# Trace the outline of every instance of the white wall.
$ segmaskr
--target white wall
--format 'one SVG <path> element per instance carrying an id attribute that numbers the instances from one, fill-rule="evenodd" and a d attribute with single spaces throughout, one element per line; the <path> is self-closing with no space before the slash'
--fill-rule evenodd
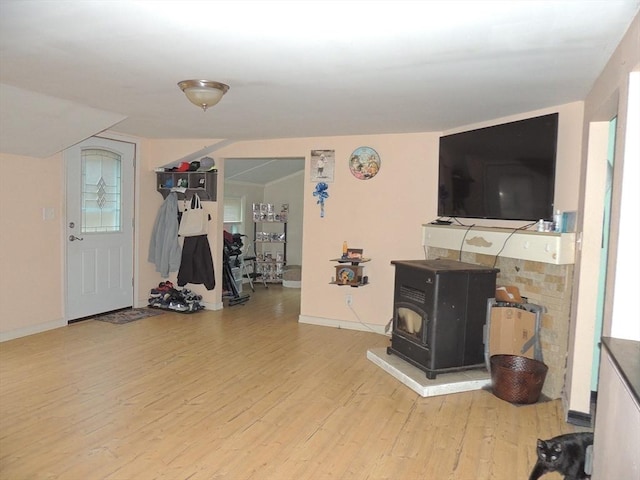
<path id="1" fill-rule="evenodd" d="M 394 268 L 390 262 L 394 260 L 425 258 L 422 246 L 422 225 L 437 217 L 437 180 L 439 132 L 428 133 L 286 139 L 262 141 L 239 142 L 221 149 L 218 155 L 226 157 L 302 157 L 307 159 L 304 184 L 304 220 L 303 235 L 301 320 L 313 323 L 338 325 L 348 328 L 371 328 L 382 333 L 392 314 Z M 577 206 L 578 177 L 583 113 L 581 101 L 494 120 L 484 125 L 501 123 L 553 112 L 560 113 L 556 190 L 561 210 L 575 210 Z M 352 247 L 363 248 L 366 256 L 373 260 L 365 265 L 365 275 L 369 275 L 370 285 L 359 288 L 348 288 L 353 298 L 353 311 L 344 302 L 345 288 L 328 284 L 336 271 L 330 260 L 340 255 L 343 240 Z M 320 208 L 313 194 L 315 183 L 309 181 L 310 152 L 317 149 L 335 149 L 336 166 L 334 182 L 329 184 L 324 218 L 320 218 Z M 348 161 L 351 153 L 360 146 L 371 146 L 381 156 L 381 168 L 376 176 L 368 180 L 358 180 L 349 172 Z"/>
<path id="2" fill-rule="evenodd" d="M 583 195 L 580 204 L 580 219 L 578 233 L 580 241 L 577 246 L 577 261 L 574 273 L 574 280 L 569 347 L 567 362 L 568 373 L 565 383 L 565 394 L 567 398 L 573 398 L 573 402 L 568 401 L 570 410 L 589 413 L 591 387 L 583 382 L 593 371 L 594 357 L 593 350 L 597 316 L 598 292 L 600 275 L 604 204 L 609 134 L 609 122 L 604 121 L 591 124 L 588 131 L 587 162 L 584 168 L 583 189 L 589 195 Z"/>
<path id="3" fill-rule="evenodd" d="M 286 260 L 288 265 L 302 265 L 302 240 L 303 224 L 304 217 L 303 213 L 304 199 L 304 171 L 268 184 L 264 187 L 264 198 L 265 202 L 274 204 L 278 212 L 283 204 L 289 204 L 286 241 L 287 251 L 287 258 Z"/>
<path id="4" fill-rule="evenodd" d="M 610 243 L 605 294 L 605 312 L 603 326 L 603 336 L 620 335 L 626 338 L 640 338 L 638 314 L 629 314 L 631 306 L 630 299 L 636 297 L 640 287 L 638 276 L 638 246 L 640 242 L 638 235 L 638 133 L 639 129 L 637 117 L 640 100 L 634 99 L 629 87 L 629 76 L 632 71 L 638 71 L 640 63 L 640 17 L 637 16 L 585 99 L 583 129 L 585 133 L 580 150 L 582 154 L 580 173 L 580 210 L 590 203 L 592 194 L 598 198 L 603 198 L 591 183 L 597 181 L 598 167 L 604 167 L 605 146 L 590 135 L 604 130 L 597 125 L 617 117 L 617 123 L 610 233 Z M 590 412 L 591 384 L 591 365 L 593 361 L 593 329 L 596 313 L 592 305 L 594 287 L 597 283 L 600 255 L 588 245 L 597 245 L 601 238 L 599 231 L 593 231 L 592 219 L 585 210 L 579 217 L 578 232 L 584 232 L 587 251 L 581 254 L 576 264 L 576 277 L 579 281 L 574 289 L 566 387 L 566 410 L 586 413 Z"/>
<path id="5" fill-rule="evenodd" d="M 0 189 L 0 289 L 5 294 L 0 317 L 0 340 L 6 340 L 66 325 L 64 314 L 63 238 L 64 204 L 63 198 L 64 186 L 64 162 L 60 153 L 48 158 L 35 158 L 4 154 L 0 154 L 0 168 L 3 173 L 3 183 Z M 53 216 L 45 218 L 42 212 L 44 208 L 51 209 Z"/>
<path id="6" fill-rule="evenodd" d="M 147 260 L 150 237 L 158 210 L 163 201 L 162 195 L 156 191 L 156 176 L 154 168 L 168 164 L 209 146 L 216 144 L 219 140 L 209 139 L 152 139 L 146 139 L 141 142 L 138 154 L 139 183 L 136 195 L 138 214 L 136 222 L 138 230 L 137 260 L 135 274 L 138 291 L 136 306 L 146 306 L 149 290 L 157 285 L 162 280 L 156 271 L 154 265 Z M 189 289 L 203 296 L 202 304 L 211 309 L 222 309 L 222 226 L 223 210 L 221 201 L 205 201 L 202 206 L 211 216 L 214 221 L 210 221 L 208 238 L 214 263 L 216 288 L 208 292 L 204 286 L 189 284 Z M 218 200 L 224 195 L 223 171 L 218 172 Z M 177 284 L 177 272 L 170 275 L 169 280 Z"/>
<path id="7" fill-rule="evenodd" d="M 640 289 L 639 273 L 640 269 L 639 253 L 640 237 L 640 224 L 638 216 L 638 207 L 640 203 L 640 189 L 638 185 L 640 174 L 640 70 L 630 74 L 627 104 L 620 107 L 627 110 L 625 134 L 626 140 L 623 153 L 624 163 L 620 188 L 619 233 L 617 237 L 617 256 L 614 273 L 615 290 L 611 293 L 613 309 L 610 321 L 606 329 L 611 337 L 640 341 L 640 324 L 637 314 L 630 313 L 635 309 L 633 301 Z"/>

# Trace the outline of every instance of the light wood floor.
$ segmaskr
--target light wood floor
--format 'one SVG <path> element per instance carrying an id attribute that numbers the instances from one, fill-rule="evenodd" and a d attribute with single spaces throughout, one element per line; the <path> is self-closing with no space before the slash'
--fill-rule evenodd
<path id="1" fill-rule="evenodd" d="M 535 440 L 576 430 L 563 422 L 560 401 L 517 407 L 500 400 L 485 390 L 424 399 L 366 359 L 366 349 L 388 345 L 388 338 L 373 333 L 298 324 L 299 290 L 272 285 L 267 291 L 261 285 L 246 305 L 192 315 L 169 313 L 119 326 L 93 320 L 0 344 L 0 478 L 10 480 L 59 479 L 174 479 L 285 480 L 289 479 L 526 480 L 535 460 Z M 544 480 L 561 478 L 550 474 Z"/>

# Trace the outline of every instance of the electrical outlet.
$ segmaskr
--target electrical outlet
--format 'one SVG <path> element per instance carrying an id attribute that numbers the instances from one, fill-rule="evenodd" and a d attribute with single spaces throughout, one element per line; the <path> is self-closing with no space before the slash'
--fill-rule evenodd
<path id="1" fill-rule="evenodd" d="M 345 297 L 345 304 L 350 307 L 352 306 L 353 300 L 352 295 L 350 294 L 346 294 Z"/>

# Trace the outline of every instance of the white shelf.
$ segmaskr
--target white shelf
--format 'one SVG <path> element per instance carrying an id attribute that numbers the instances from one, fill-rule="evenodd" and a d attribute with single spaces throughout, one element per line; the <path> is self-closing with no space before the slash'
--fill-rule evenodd
<path id="1" fill-rule="evenodd" d="M 287 221 L 254 220 L 254 245 L 256 256 L 257 273 L 262 276 L 263 280 L 267 283 L 282 283 L 284 270 L 286 264 L 287 252 Z M 276 224 L 280 227 L 272 227 L 283 231 L 281 232 L 266 232 L 272 235 L 281 235 L 285 240 L 266 240 L 258 239 L 257 224 Z M 271 258 L 265 258 L 265 252 L 271 254 Z M 275 250 L 269 250 L 272 246 Z"/>
<path id="2" fill-rule="evenodd" d="M 468 227 L 453 225 L 443 225 L 423 224 L 423 246 L 449 249 L 482 254 L 527 260 L 558 265 L 574 264 L 575 260 L 576 233 L 539 232 L 523 230 L 519 230 L 513 233 L 515 229 L 495 227 Z"/>

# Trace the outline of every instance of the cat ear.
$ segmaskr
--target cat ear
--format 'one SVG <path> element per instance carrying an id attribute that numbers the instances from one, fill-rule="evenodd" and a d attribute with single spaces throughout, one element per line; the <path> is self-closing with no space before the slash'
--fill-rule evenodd
<path id="1" fill-rule="evenodd" d="M 544 441 L 540 439 L 537 439 L 537 446 L 538 448 L 542 448 L 543 444 L 544 446 Z"/>

